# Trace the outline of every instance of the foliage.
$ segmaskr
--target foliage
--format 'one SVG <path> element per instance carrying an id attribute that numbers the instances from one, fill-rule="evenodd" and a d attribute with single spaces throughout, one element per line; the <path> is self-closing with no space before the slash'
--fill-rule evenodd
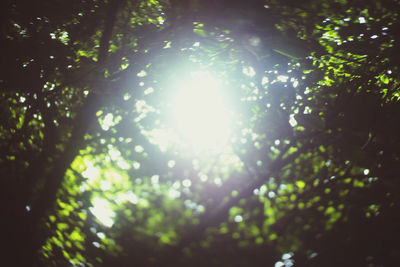
<path id="1" fill-rule="evenodd" d="M 0 166 L 2 226 L 5 246 L 3 261 L 16 266 L 294 266 L 394 266 L 399 263 L 400 239 L 397 224 L 399 217 L 400 126 L 395 121 L 400 115 L 399 65 L 400 23 L 399 17 L 400 3 L 396 0 L 379 1 L 313 0 L 302 1 L 174 0 L 93 0 L 43 1 L 3 1 L 1 9 L 1 41 L 3 49 L 0 77 L 1 112 L 0 137 Z M 170 115 L 177 83 L 197 71 L 207 71 L 223 82 L 222 89 L 234 118 L 228 144 L 220 151 L 195 151 L 172 131 Z"/>

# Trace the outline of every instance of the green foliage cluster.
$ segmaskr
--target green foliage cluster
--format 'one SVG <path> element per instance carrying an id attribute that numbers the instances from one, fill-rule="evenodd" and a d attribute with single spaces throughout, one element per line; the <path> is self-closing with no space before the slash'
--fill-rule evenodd
<path id="1" fill-rule="evenodd" d="M 400 235 L 398 230 L 400 197 L 400 124 L 396 122 L 400 115 L 400 19 L 400 3 L 396 0 L 377 1 L 317 0 L 296 1 L 260 0 L 245 1 L 231 0 L 136 0 L 6 1 L 0 7 L 2 58 L 0 65 L 0 199 L 4 248 L 2 260 L 14 266 L 393 266 L 399 265 Z M 168 130 L 168 118 L 174 82 L 198 70 L 207 70 L 224 82 L 223 90 L 236 114 L 229 149 L 217 154 L 195 153 L 175 142 L 160 144 L 156 134 Z"/>

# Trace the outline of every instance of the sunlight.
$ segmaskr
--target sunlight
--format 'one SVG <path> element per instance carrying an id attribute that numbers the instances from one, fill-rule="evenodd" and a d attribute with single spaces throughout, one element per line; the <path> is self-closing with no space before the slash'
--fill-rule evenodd
<path id="1" fill-rule="evenodd" d="M 91 212 L 103 225 L 107 227 L 111 227 L 114 223 L 115 212 L 111 209 L 110 204 L 107 200 L 98 197 L 93 199 L 93 206 L 89 208 Z"/>
<path id="2" fill-rule="evenodd" d="M 225 100 L 220 90 L 220 86 L 221 82 L 217 80 L 208 72 L 192 72 L 190 76 L 179 83 L 176 95 L 174 99 L 172 110 L 174 119 L 174 123 L 179 136 L 192 147 L 195 151 L 214 150 L 218 150 L 228 143 L 230 132 L 230 114 Z"/>

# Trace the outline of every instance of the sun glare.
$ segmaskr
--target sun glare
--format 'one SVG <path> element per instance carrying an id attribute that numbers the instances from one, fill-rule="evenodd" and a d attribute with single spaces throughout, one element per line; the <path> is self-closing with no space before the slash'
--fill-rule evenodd
<path id="1" fill-rule="evenodd" d="M 180 82 L 176 92 L 172 108 L 174 124 L 182 142 L 188 143 L 195 151 L 212 150 L 218 150 L 228 143 L 230 132 L 230 113 L 220 88 L 221 82 L 217 80 L 208 72 L 192 72 L 190 76 Z"/>
<path id="2" fill-rule="evenodd" d="M 100 198 L 95 198 L 93 201 L 93 207 L 89 208 L 92 213 L 103 225 L 107 227 L 111 227 L 114 223 L 115 212 L 112 210 L 108 201 L 104 199 Z"/>

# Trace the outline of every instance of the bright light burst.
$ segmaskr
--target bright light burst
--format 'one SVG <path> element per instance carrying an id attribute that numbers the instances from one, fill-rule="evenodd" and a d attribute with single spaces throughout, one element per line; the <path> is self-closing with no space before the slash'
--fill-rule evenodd
<path id="1" fill-rule="evenodd" d="M 172 104 L 172 109 L 175 126 L 183 142 L 190 144 L 195 151 L 214 150 L 218 150 L 228 143 L 230 132 L 231 116 L 226 102 L 221 91 L 221 82 L 215 79 L 209 72 L 200 71 L 198 72 L 192 72 L 189 77 L 181 81 L 178 86 L 174 100 Z"/>

